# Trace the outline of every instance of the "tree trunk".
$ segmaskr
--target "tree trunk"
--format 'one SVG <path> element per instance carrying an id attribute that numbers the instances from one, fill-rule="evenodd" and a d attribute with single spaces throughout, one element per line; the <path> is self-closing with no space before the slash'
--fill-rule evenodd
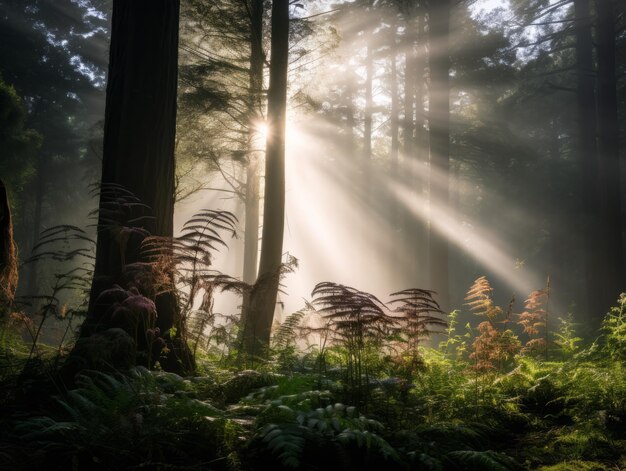
<path id="1" fill-rule="evenodd" d="M 14 241 L 11 214 L 7 190 L 1 179 L 0 182 L 0 318 L 4 317 L 10 313 L 18 282 L 17 255 L 16 245 Z"/>
<path id="2" fill-rule="evenodd" d="M 369 31 L 367 34 L 365 74 L 366 74 L 364 87 L 365 97 L 364 123 L 363 146 L 363 157 L 365 165 L 368 165 L 372 158 L 372 132 L 373 110 L 373 98 L 372 94 L 373 72 L 373 55 L 370 34 Z"/>
<path id="3" fill-rule="evenodd" d="M 577 91 L 578 127 L 578 157 L 581 165 L 582 205 L 582 225 L 585 259 L 585 275 L 587 290 L 587 315 L 596 319 L 603 315 L 604 310 L 601 293 L 603 292 L 603 279 L 600 242 L 600 228 L 601 220 L 598 215 L 600 207 L 598 182 L 599 173 L 595 139 L 596 127 L 596 110 L 595 106 L 591 24 L 589 0 L 574 0 L 575 14 Z"/>
<path id="4" fill-rule="evenodd" d="M 250 295 L 250 314 L 244 326 L 244 337 L 243 350 L 245 354 L 252 356 L 265 356 L 268 351 L 281 269 L 285 205 L 285 138 L 289 33 L 289 0 L 274 0 L 272 6 L 270 80 L 268 94 L 268 132 L 266 150 L 264 207 L 261 253 L 258 277 Z"/>
<path id="5" fill-rule="evenodd" d="M 436 183 L 431 186 L 430 194 L 431 202 L 431 218 L 438 218 L 437 208 L 447 209 L 449 201 L 449 190 L 448 186 L 450 138 L 449 126 L 450 116 L 450 99 L 449 70 L 450 66 L 449 51 L 449 29 L 451 0 L 438 0 L 430 3 L 430 71 L 431 85 L 429 118 L 430 128 L 430 141 L 431 171 L 435 176 Z M 447 238 L 438 231 L 432 231 L 433 224 L 431 224 L 430 250 L 431 254 L 430 273 L 431 288 L 437 292 L 440 305 L 444 311 L 449 309 L 449 277 L 448 268 L 449 250 Z"/>
<path id="6" fill-rule="evenodd" d="M 598 17 L 597 29 L 598 91 L 597 99 L 598 107 L 598 150 L 599 154 L 601 199 L 603 224 L 602 246 L 605 250 L 604 257 L 605 265 L 603 270 L 605 280 L 600 309 L 602 314 L 608 312 L 609 307 L 614 305 L 620 293 L 626 289 L 623 272 L 624 256 L 622 233 L 622 218 L 620 197 L 619 131 L 618 122 L 616 76 L 615 24 L 614 5 L 612 0 L 596 0 L 596 9 Z"/>
<path id="7" fill-rule="evenodd" d="M 35 202 L 33 219 L 33 223 L 31 228 L 32 232 L 32 240 L 31 253 L 39 241 L 40 234 L 42 230 L 42 217 L 43 201 L 45 189 L 45 176 L 46 172 L 45 167 L 47 156 L 40 154 L 37 165 L 37 173 L 35 187 Z M 27 272 L 27 276 L 25 286 L 19 292 L 25 295 L 34 296 L 40 294 L 41 290 L 38 284 L 38 259 L 35 259 L 26 264 Z"/>
<path id="8" fill-rule="evenodd" d="M 424 104 L 425 92 L 425 80 L 427 41 L 425 30 L 425 13 L 421 10 L 417 17 L 417 48 L 415 56 L 415 83 L 414 87 L 415 99 L 415 132 L 413 148 L 419 174 L 413 184 L 418 197 L 418 201 L 421 201 L 427 188 L 427 168 L 426 164 L 428 160 L 428 138 L 425 128 L 425 108 Z M 415 266 L 415 286 L 425 286 L 427 282 L 427 275 L 429 263 L 429 238 L 427 221 L 422 218 L 415 218 L 413 241 L 414 253 L 413 262 Z"/>
<path id="9" fill-rule="evenodd" d="M 395 35 L 395 23 L 393 26 L 394 29 L 391 56 L 391 115 L 390 119 L 391 127 L 390 126 L 391 139 L 390 156 L 392 168 L 392 174 L 394 178 L 397 178 L 399 173 L 399 164 L 398 160 L 399 152 L 399 109 L 398 88 L 397 57 Z"/>
<path id="10" fill-rule="evenodd" d="M 257 277 L 258 254 L 259 226 L 260 219 L 259 208 L 259 191 L 260 189 L 258 167 L 259 167 L 259 156 L 255 154 L 251 154 L 247 163 L 246 176 L 245 215 L 244 261 L 243 264 L 243 281 L 249 284 L 253 284 Z"/>
<path id="11" fill-rule="evenodd" d="M 258 132 L 256 128 L 263 114 L 263 101 L 262 97 L 264 57 L 262 47 L 263 23 L 263 0 L 252 0 L 250 11 L 251 34 L 250 39 L 249 111 L 248 161 L 246 171 L 245 206 L 244 264 L 243 269 L 243 281 L 251 286 L 257 278 L 259 229 L 260 218 L 259 203 L 260 193 L 259 169 Z M 246 318 L 249 313 L 249 299 L 250 293 L 246 292 L 243 299 L 242 312 L 242 325 L 246 322 Z"/>
<path id="12" fill-rule="evenodd" d="M 391 64 L 391 91 L 390 129 L 391 139 L 390 153 L 391 167 L 391 176 L 394 182 L 399 182 L 400 177 L 399 156 L 400 145 L 399 136 L 399 120 L 400 106 L 398 80 L 398 60 L 397 27 L 394 15 L 391 27 L 391 42 L 390 46 Z M 401 229 L 403 209 L 390 193 L 387 198 L 387 207 L 391 209 L 391 225 L 394 234 L 399 234 L 399 230 Z M 401 258 L 402 251 L 398 251 Z"/>
<path id="13" fill-rule="evenodd" d="M 405 44 L 406 51 L 405 56 L 404 98 L 404 117 L 402 122 L 403 148 L 403 156 L 405 159 L 409 157 L 413 154 L 414 135 L 415 123 L 414 116 L 415 94 L 415 82 L 416 62 L 414 46 L 414 36 L 411 30 L 411 22 L 407 20 Z"/>
<path id="14" fill-rule="evenodd" d="M 88 315 L 80 333 L 84 337 L 112 327 L 102 313 L 107 309 L 106 302 L 99 300 L 101 294 L 116 284 L 125 288 L 135 287 L 145 296 L 154 298 L 157 314 L 156 325 L 166 337 L 172 327 L 176 327 L 176 334 L 169 349 L 174 352 L 179 350 L 185 361 L 189 361 L 184 342 L 184 326 L 181 321 L 172 279 L 170 290 L 161 294 L 153 293 L 154 286 L 129 277 L 127 269 L 132 264 L 147 262 L 141 251 L 141 244 L 146 235 L 173 237 L 173 221 L 175 177 L 174 147 L 175 143 L 178 43 L 178 31 L 180 7 L 179 0 L 114 0 L 105 117 L 103 159 L 95 268 Z M 137 332 L 135 340 L 139 346 L 147 332 Z M 175 369 L 176 359 L 168 363 Z M 133 199 L 146 206 L 143 210 Z"/>

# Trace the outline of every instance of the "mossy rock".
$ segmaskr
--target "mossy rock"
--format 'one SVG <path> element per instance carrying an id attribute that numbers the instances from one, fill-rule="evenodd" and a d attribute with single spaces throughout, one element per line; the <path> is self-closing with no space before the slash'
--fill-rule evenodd
<path id="1" fill-rule="evenodd" d="M 179 391 L 187 391 L 191 389 L 191 384 L 189 380 L 187 380 L 179 375 L 174 373 L 162 371 L 151 372 L 160 390 L 166 393 L 173 393 Z"/>
<path id="2" fill-rule="evenodd" d="M 189 379 L 191 386 L 196 398 L 201 399 L 209 399 L 215 402 L 222 403 L 224 402 L 223 392 L 215 378 L 208 376 L 199 376 L 197 377 L 190 377 Z"/>
<path id="3" fill-rule="evenodd" d="M 576 461 L 569 461 L 556 464 L 554 465 L 538 467 L 538 471 L 603 471 L 610 470 L 611 468 L 601 463 L 596 462 L 575 460 Z"/>
<path id="4" fill-rule="evenodd" d="M 127 370 L 135 365 L 136 345 L 134 341 L 127 332 L 120 328 L 113 328 L 78 339 L 70 357 L 68 363 L 74 361 L 81 364 L 81 369 L 90 369 L 106 371 Z"/>

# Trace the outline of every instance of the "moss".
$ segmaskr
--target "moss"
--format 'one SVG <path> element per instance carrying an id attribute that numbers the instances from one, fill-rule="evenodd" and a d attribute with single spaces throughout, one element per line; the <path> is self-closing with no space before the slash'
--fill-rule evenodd
<path id="1" fill-rule="evenodd" d="M 564 462 L 549 466 L 543 466 L 537 469 L 539 471 L 603 471 L 611 469 L 611 468 L 601 463 L 596 462 L 575 460 L 576 461 L 570 461 Z"/>

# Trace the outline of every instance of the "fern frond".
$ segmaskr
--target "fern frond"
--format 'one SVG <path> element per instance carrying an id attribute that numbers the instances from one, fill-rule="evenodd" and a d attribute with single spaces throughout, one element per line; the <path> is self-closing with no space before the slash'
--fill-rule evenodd
<path id="1" fill-rule="evenodd" d="M 272 341 L 273 347 L 278 349 L 285 348 L 293 341 L 297 334 L 297 329 L 306 314 L 306 310 L 300 310 L 288 316 L 280 325 L 272 337 Z"/>

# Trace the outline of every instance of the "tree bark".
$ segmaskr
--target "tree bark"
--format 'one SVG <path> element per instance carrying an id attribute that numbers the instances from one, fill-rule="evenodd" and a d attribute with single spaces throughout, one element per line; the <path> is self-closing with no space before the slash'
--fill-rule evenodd
<path id="1" fill-rule="evenodd" d="M 363 146 L 363 159 L 367 166 L 372 158 L 372 133 L 373 111 L 373 97 L 372 93 L 373 75 L 373 54 L 371 42 L 370 33 L 367 32 L 366 46 L 365 73 L 366 73 L 364 86 L 365 98 L 364 123 Z"/>
<path id="2" fill-rule="evenodd" d="M 427 40 L 425 30 L 425 12 L 421 8 L 416 19 L 417 25 L 417 47 L 415 55 L 415 83 L 414 87 L 415 99 L 415 131 L 413 149 L 416 162 L 419 169 L 419 174 L 413 184 L 418 197 L 419 202 L 427 189 L 427 168 L 426 164 L 428 160 L 428 136 L 425 130 L 425 108 L 424 104 L 425 94 L 425 77 L 427 53 Z M 429 238 L 427 221 L 422 218 L 414 218 L 415 222 L 413 239 L 414 253 L 413 262 L 415 266 L 414 274 L 415 286 L 425 286 L 429 264 Z"/>
<path id="3" fill-rule="evenodd" d="M 412 22 L 407 18 L 405 45 L 406 50 L 405 55 L 404 97 L 404 115 L 402 123 L 402 134 L 403 154 L 404 158 L 410 157 L 413 153 L 415 121 L 414 117 L 415 95 L 415 82 L 416 62 L 414 45 L 414 35 L 411 30 Z"/>
<path id="4" fill-rule="evenodd" d="M 600 204 L 599 195 L 599 172 L 595 138 L 596 130 L 596 119 L 591 22 L 589 0 L 574 0 L 576 47 L 577 99 L 578 123 L 578 141 L 577 152 L 581 167 L 582 207 L 582 218 L 581 222 L 584 242 L 587 309 L 588 315 L 596 319 L 603 315 L 603 302 L 601 302 L 603 289 L 601 250 L 600 232 L 601 222 L 599 215 Z"/>
<path id="5" fill-rule="evenodd" d="M 450 67 L 449 50 L 449 29 L 451 5 L 451 0 L 438 0 L 430 3 L 430 22 L 429 26 L 430 36 L 429 46 L 430 56 L 430 75 L 431 83 L 429 119 L 430 129 L 430 147 L 431 171 L 436 177 L 436 184 L 431 186 L 430 192 L 431 204 L 431 218 L 437 218 L 437 208 L 447 209 L 449 202 L 449 192 L 448 183 L 450 163 L 449 159 L 450 143 L 450 95 L 449 72 Z M 445 312 L 449 307 L 449 275 L 448 271 L 449 251 L 448 242 L 445 236 L 437 231 L 433 231 L 431 222 L 430 247 L 431 258 L 430 269 L 430 276 L 431 288 L 437 292 L 440 305 Z"/>
<path id="6" fill-rule="evenodd" d="M 267 355 L 278 289 L 282 258 L 285 205 L 285 140 L 289 31 L 289 0 L 274 0 L 272 6 L 270 80 L 268 94 L 268 132 L 266 148 L 264 207 L 261 252 L 258 277 L 250 295 L 250 315 L 246 320 L 244 327 L 243 352 L 251 357 Z"/>
<path id="7" fill-rule="evenodd" d="M 391 139 L 390 156 L 392 168 L 392 175 L 396 178 L 398 177 L 399 169 L 399 164 L 398 160 L 399 154 L 399 110 L 398 87 L 397 56 L 395 34 L 395 23 L 393 26 L 393 38 L 391 56 L 391 115 L 390 119 L 391 127 L 390 126 Z"/>
<path id="8" fill-rule="evenodd" d="M 35 185 L 35 197 L 32 229 L 32 241 L 31 252 L 39 241 L 40 234 L 42 230 L 42 217 L 43 203 L 45 188 L 46 160 L 48 156 L 40 153 L 37 165 L 37 173 Z M 25 286 L 20 288 L 20 293 L 27 295 L 33 296 L 41 292 L 38 286 L 38 259 L 34 259 L 27 264 L 27 276 Z"/>
<path id="9" fill-rule="evenodd" d="M 603 271 L 605 276 L 604 291 L 602 298 L 601 313 L 607 313 L 610 306 L 614 305 L 620 293 L 626 289 L 623 271 L 624 261 L 624 252 L 622 234 L 622 223 L 620 185 L 619 142 L 618 112 L 617 103 L 615 25 L 614 4 L 613 0 L 596 0 L 597 24 L 597 40 L 598 88 L 597 92 L 598 116 L 598 147 L 600 171 L 600 179 L 603 231 L 601 246 L 605 249 L 604 258 L 606 264 Z"/>
<path id="10" fill-rule="evenodd" d="M 250 15 L 251 32 L 250 41 L 249 108 L 249 116 L 248 159 L 246 171 L 245 206 L 244 264 L 243 269 L 243 281 L 251 286 L 257 278 L 259 229 L 260 220 L 259 201 L 260 196 L 259 165 L 260 153 L 257 148 L 258 134 L 257 126 L 263 115 L 263 101 L 262 97 L 264 57 L 262 47 L 263 23 L 263 0 L 251 0 Z M 242 312 L 242 324 L 245 324 L 245 319 L 249 310 L 249 293 L 244 293 Z"/>
<path id="11" fill-rule="evenodd" d="M 13 229 L 8 194 L 4 183 L 0 179 L 0 318 L 10 314 L 11 308 L 17 287 L 18 280 L 17 259 L 17 250 L 13 235 Z"/>
<path id="12" fill-rule="evenodd" d="M 103 157 L 95 267 L 88 316 L 81 330 L 82 337 L 110 328 L 100 317 L 103 306 L 98 306 L 100 294 L 113 286 L 144 288 L 128 278 L 127 268 L 130 264 L 148 262 L 141 253 L 141 243 L 146 235 L 173 237 L 173 221 L 175 178 L 175 161 L 174 157 L 178 60 L 178 32 L 180 8 L 179 0 L 114 0 L 113 11 L 105 119 Z M 154 297 L 157 314 L 156 325 L 162 334 L 168 333 L 172 327 L 176 327 L 181 350 L 185 350 L 181 337 L 183 333 L 172 279 L 171 290 L 161 294 L 141 292 L 148 297 Z M 129 192 L 146 208 L 142 212 L 130 197 Z M 145 336 L 145 331 L 137 334 Z"/>

